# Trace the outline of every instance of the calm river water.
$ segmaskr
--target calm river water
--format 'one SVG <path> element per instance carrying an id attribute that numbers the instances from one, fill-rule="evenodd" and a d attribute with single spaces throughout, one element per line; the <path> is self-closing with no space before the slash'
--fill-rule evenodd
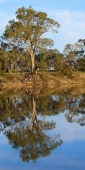
<path id="1" fill-rule="evenodd" d="M 36 89 L 23 89 L 19 91 L 12 90 L 5 92 L 0 92 L 0 170 L 58 170 L 85 170 L 85 93 L 81 93 L 77 90 L 72 88 L 68 89 L 70 90 L 64 89 L 61 90 L 57 88 L 54 92 L 54 89 L 40 89 L 42 90 Z"/>

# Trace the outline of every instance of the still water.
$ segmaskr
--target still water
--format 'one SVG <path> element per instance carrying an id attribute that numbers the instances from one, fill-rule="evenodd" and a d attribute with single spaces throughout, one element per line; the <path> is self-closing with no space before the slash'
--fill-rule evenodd
<path id="1" fill-rule="evenodd" d="M 57 170 L 55 169 L 62 170 L 85 170 L 85 93 L 80 93 L 79 91 L 72 88 L 59 90 L 58 87 L 54 92 L 54 89 L 42 89 L 36 88 L 38 89 L 23 89 L 19 91 L 14 90 L 0 93 L 0 170 Z"/>

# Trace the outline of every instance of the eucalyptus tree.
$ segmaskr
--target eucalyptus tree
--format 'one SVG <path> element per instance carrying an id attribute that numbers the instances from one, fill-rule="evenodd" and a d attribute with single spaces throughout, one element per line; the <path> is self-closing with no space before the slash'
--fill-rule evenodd
<path id="1" fill-rule="evenodd" d="M 84 49 L 84 45 L 82 41 L 81 43 L 82 40 L 78 40 L 77 43 L 71 44 L 67 44 L 65 47 L 63 53 L 64 51 L 64 55 L 67 59 L 68 61 L 69 59 L 69 62 L 76 62 L 77 59 L 83 56 L 84 52 L 83 47 Z M 72 64 L 73 63 L 71 63 L 71 64 Z"/>
<path id="2" fill-rule="evenodd" d="M 81 46 L 82 47 L 78 53 L 80 56 L 77 61 L 78 65 L 78 69 L 81 71 L 84 71 L 85 73 L 85 39 L 79 39 L 78 42 Z"/>
<path id="3" fill-rule="evenodd" d="M 6 40 L 7 41 L 11 44 L 16 46 L 20 48 L 23 48 L 24 51 L 28 51 L 28 54 L 30 54 L 31 61 L 32 67 L 32 73 L 36 72 L 35 71 L 35 56 L 37 53 L 45 51 L 47 48 L 53 46 L 54 44 L 52 39 L 44 38 L 43 39 L 42 35 L 48 32 L 52 32 L 55 33 L 59 32 L 57 30 L 60 26 L 60 24 L 47 16 L 47 13 L 43 12 L 38 12 L 31 7 L 27 8 L 23 7 L 22 8 L 18 8 L 18 9 L 16 12 L 16 20 L 13 20 L 9 21 L 9 23 L 6 27 L 5 31 L 3 35 Z"/>
<path id="4" fill-rule="evenodd" d="M 45 71 L 49 70 L 53 70 L 51 69 L 56 70 L 58 63 L 57 62 L 60 52 L 58 50 L 54 49 L 48 49 L 48 50 L 42 53 L 40 53 L 35 57 L 36 59 L 36 65 L 39 69 L 40 70 L 47 70 Z"/>
<path id="5" fill-rule="evenodd" d="M 0 35 L 0 71 L 6 71 L 8 66 L 9 57 L 7 53 L 6 54 L 5 45 L 2 40 L 2 37 Z"/>
<path id="6" fill-rule="evenodd" d="M 85 72 L 85 56 L 84 54 L 83 58 L 79 58 L 77 61 L 78 65 L 78 70 Z"/>
<path id="7" fill-rule="evenodd" d="M 12 42 L 7 42 L 5 38 L 6 37 L 0 36 L 0 71 L 8 72 L 12 73 L 10 72 L 16 71 L 20 71 L 18 70 L 22 71 L 26 69 L 26 68 L 30 68 L 30 58 L 29 60 L 28 55 L 26 51 L 23 51 L 23 48 L 18 48 L 18 46 L 13 44 Z"/>
<path id="8" fill-rule="evenodd" d="M 68 67 L 71 73 L 72 72 L 73 73 L 74 68 L 77 68 L 77 62 L 78 58 L 82 57 L 82 56 L 84 52 L 84 50 L 82 50 L 82 44 L 78 42 L 77 43 L 71 44 L 67 44 L 64 49 L 63 54 L 64 52 L 65 62 Z"/>
<path id="9" fill-rule="evenodd" d="M 85 49 L 85 39 L 79 39 L 78 42 L 79 43 L 81 44 L 83 49 Z"/>

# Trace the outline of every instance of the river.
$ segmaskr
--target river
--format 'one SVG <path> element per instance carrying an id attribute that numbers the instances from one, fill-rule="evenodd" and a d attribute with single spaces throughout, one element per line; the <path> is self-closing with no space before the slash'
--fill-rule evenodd
<path id="1" fill-rule="evenodd" d="M 39 90 L 39 88 L 35 89 L 23 89 L 19 91 L 15 89 L 6 91 L 0 93 L 0 169 L 3 170 L 58 170 L 85 170 L 85 93 L 80 91 L 72 87 L 68 89 L 66 88 L 58 89 L 60 88 L 52 89 L 45 88 Z"/>

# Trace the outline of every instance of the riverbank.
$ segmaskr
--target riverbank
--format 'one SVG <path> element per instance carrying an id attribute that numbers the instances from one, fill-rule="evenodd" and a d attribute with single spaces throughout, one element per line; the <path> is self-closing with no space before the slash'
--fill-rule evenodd
<path id="1" fill-rule="evenodd" d="M 19 89 L 25 87 L 23 88 L 27 88 L 35 86 L 60 86 L 60 87 L 76 85 L 81 85 L 85 84 L 85 73 L 79 72 L 75 72 L 74 75 L 68 78 L 67 76 L 62 76 L 55 72 L 43 72 L 41 73 L 37 73 L 36 77 L 38 77 L 38 79 L 34 79 L 33 75 L 32 76 L 33 80 L 30 81 L 29 78 L 30 73 L 13 73 L 9 74 L 9 73 L 0 74 L 0 91 L 6 89 L 6 88 L 10 89 L 15 88 Z"/>

